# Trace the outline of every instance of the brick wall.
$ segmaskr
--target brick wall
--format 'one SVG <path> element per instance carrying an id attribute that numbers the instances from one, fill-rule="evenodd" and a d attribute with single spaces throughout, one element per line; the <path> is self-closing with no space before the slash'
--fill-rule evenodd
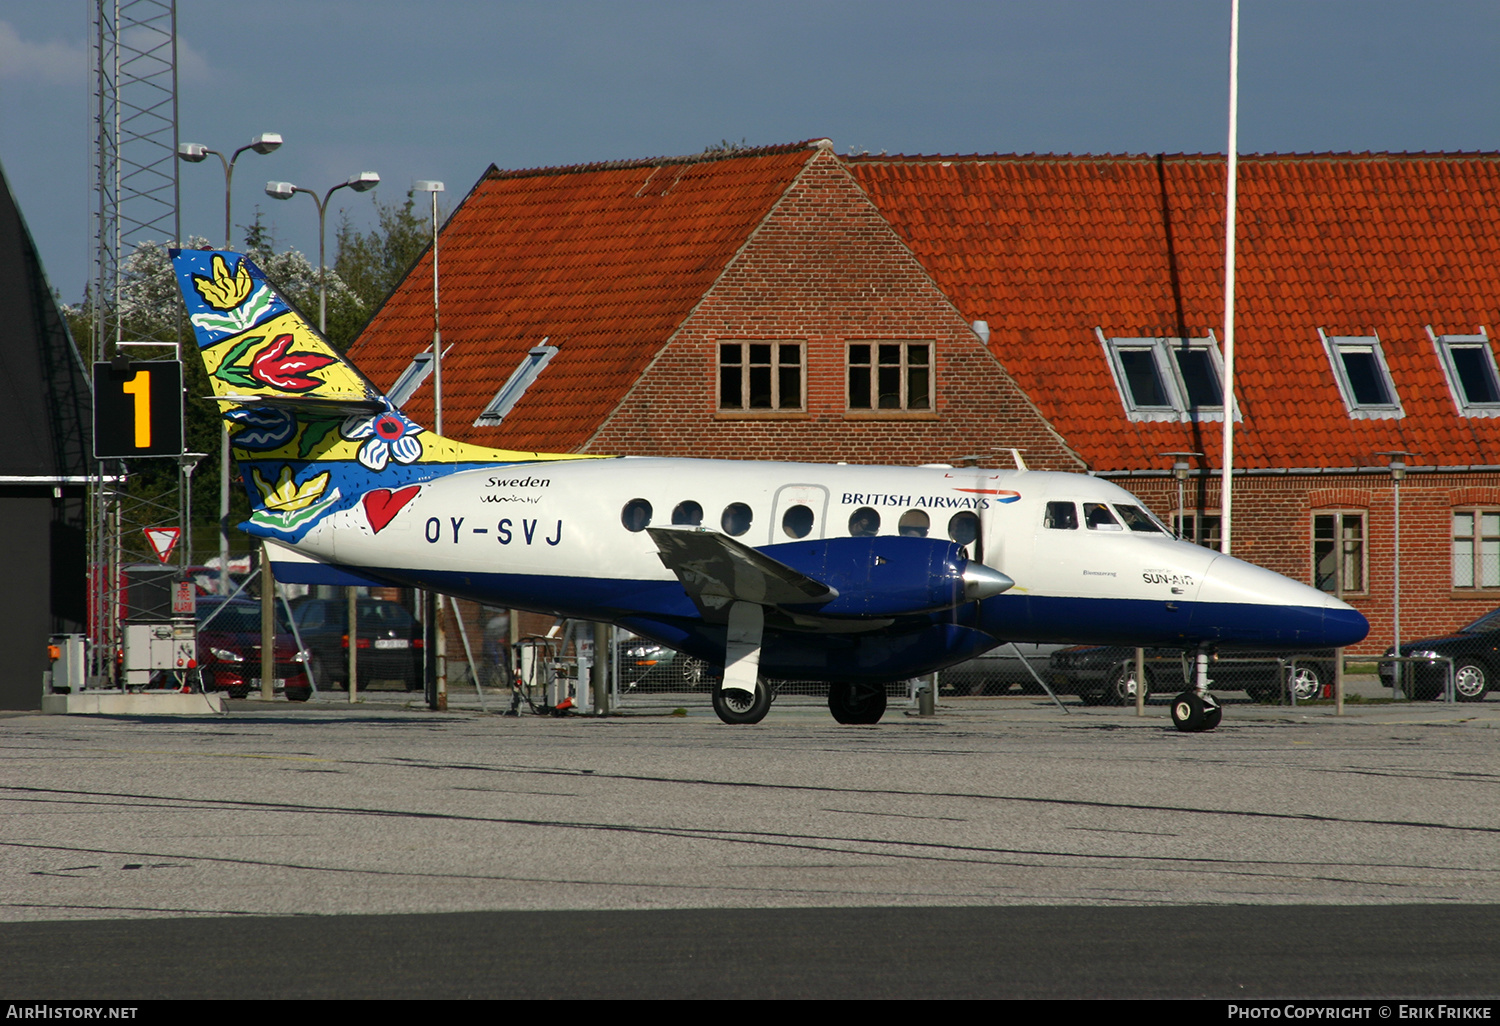
<path id="1" fill-rule="evenodd" d="M 1026 462 L 1035 469 L 1080 470 L 1083 466 L 976 336 L 829 151 L 812 160 L 587 445 L 584 452 L 909 465 L 980 455 L 994 465 L 1011 465 L 996 449 L 1024 448 Z M 846 416 L 846 346 L 850 341 L 933 341 L 936 409 L 925 415 L 871 419 Z M 726 415 L 717 410 L 718 341 L 797 341 L 805 344 L 806 412 L 798 415 Z"/>

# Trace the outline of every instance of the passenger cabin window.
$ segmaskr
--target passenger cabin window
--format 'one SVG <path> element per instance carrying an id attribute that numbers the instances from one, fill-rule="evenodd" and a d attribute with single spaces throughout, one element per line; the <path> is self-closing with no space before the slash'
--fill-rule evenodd
<path id="1" fill-rule="evenodd" d="M 622 509 L 621 520 L 627 530 L 633 532 L 640 532 L 650 525 L 652 513 L 652 507 L 649 501 L 639 498 L 628 501 Z"/>
<path id="2" fill-rule="evenodd" d="M 933 409 L 932 342 L 891 342 L 887 343 L 850 343 L 847 350 L 847 402 L 849 411 L 927 412 Z"/>
<path id="3" fill-rule="evenodd" d="M 733 503 L 726 507 L 721 516 L 721 527 L 726 534 L 736 537 L 742 536 L 750 530 L 753 518 L 752 508 L 743 503 Z"/>
<path id="4" fill-rule="evenodd" d="M 953 515 L 948 522 L 947 531 L 949 539 L 963 547 L 967 557 L 976 560 L 982 558 L 981 522 L 974 512 L 964 511 Z"/>
<path id="5" fill-rule="evenodd" d="M 799 411 L 804 408 L 803 385 L 803 345 L 799 342 L 747 342 L 720 342 L 719 347 L 719 410 L 724 411 Z"/>
<path id="6" fill-rule="evenodd" d="M 1052 501 L 1047 503 L 1043 526 L 1050 529 L 1069 530 L 1076 530 L 1078 526 L 1077 507 L 1073 502 Z"/>
<path id="7" fill-rule="evenodd" d="M 927 538 L 930 527 L 930 519 L 927 513 L 920 510 L 907 510 L 901 517 L 898 523 L 898 532 L 901 536 Z"/>
<path id="8" fill-rule="evenodd" d="M 690 526 L 697 527 L 702 525 L 703 517 L 703 507 L 698 503 L 691 500 L 686 500 L 677 504 L 673 510 L 671 522 L 675 526 Z"/>
<path id="9" fill-rule="evenodd" d="M 1351 419 L 1401 418 L 1404 414 L 1386 363 L 1378 336 L 1329 336 L 1319 327 L 1319 334 L 1328 355 L 1338 389 Z"/>
<path id="10" fill-rule="evenodd" d="M 1123 531 L 1122 526 L 1106 504 L 1084 502 L 1084 519 L 1088 530 L 1109 531 Z"/>
<path id="11" fill-rule="evenodd" d="M 1429 325 L 1426 330 L 1434 346 L 1445 375 L 1450 393 L 1460 415 L 1468 417 L 1500 417 L 1500 378 L 1497 374 L 1496 363 L 1487 335 L 1483 328 L 1478 335 L 1435 335 Z"/>
<path id="12" fill-rule="evenodd" d="M 861 507 L 851 514 L 848 525 L 850 536 L 855 537 L 866 537 L 878 535 L 881 519 L 879 514 L 875 509 L 868 507 Z"/>
<path id="13" fill-rule="evenodd" d="M 814 513 L 808 506 L 799 504 L 790 507 L 783 513 L 782 524 L 783 532 L 789 537 L 795 539 L 805 538 L 811 533 L 814 522 Z"/>

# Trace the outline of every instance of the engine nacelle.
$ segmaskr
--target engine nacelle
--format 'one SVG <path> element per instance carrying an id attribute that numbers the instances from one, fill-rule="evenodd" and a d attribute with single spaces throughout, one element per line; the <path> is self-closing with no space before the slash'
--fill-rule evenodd
<path id="1" fill-rule="evenodd" d="M 783 604 L 786 610 L 826 616 L 859 617 L 888 617 L 947 609 L 1004 590 L 1012 583 L 1004 575 L 967 559 L 960 546 L 951 541 L 893 536 L 839 538 L 761 546 L 758 551 L 813 579 L 837 589 L 838 596 L 826 602 L 801 605 Z"/>

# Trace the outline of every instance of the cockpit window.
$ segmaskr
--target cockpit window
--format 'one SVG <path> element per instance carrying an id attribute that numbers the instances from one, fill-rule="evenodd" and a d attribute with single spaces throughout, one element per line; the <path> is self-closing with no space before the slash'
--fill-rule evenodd
<path id="1" fill-rule="evenodd" d="M 1115 504 L 1114 507 L 1127 527 L 1133 532 L 1152 533 L 1166 533 L 1164 529 L 1148 512 L 1137 506 L 1128 504 Z"/>
<path id="2" fill-rule="evenodd" d="M 1084 502 L 1084 517 L 1087 528 L 1091 530 L 1112 531 L 1122 531 L 1122 527 L 1111 512 L 1106 504 Z"/>
<path id="3" fill-rule="evenodd" d="M 1078 526 L 1077 511 L 1076 505 L 1072 502 L 1051 501 L 1047 503 L 1044 521 L 1044 526 L 1049 529 L 1076 530 Z"/>

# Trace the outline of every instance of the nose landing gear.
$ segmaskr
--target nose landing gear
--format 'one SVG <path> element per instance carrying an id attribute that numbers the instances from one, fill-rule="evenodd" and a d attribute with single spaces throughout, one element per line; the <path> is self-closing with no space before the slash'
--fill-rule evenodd
<path id="1" fill-rule="evenodd" d="M 1185 691 L 1174 698 L 1171 707 L 1171 717 L 1176 728 L 1183 732 L 1201 732 L 1215 730 L 1222 718 L 1222 708 L 1214 697 L 1207 690 L 1210 682 L 1207 675 L 1208 652 L 1201 648 L 1195 655 L 1195 689 Z"/>

